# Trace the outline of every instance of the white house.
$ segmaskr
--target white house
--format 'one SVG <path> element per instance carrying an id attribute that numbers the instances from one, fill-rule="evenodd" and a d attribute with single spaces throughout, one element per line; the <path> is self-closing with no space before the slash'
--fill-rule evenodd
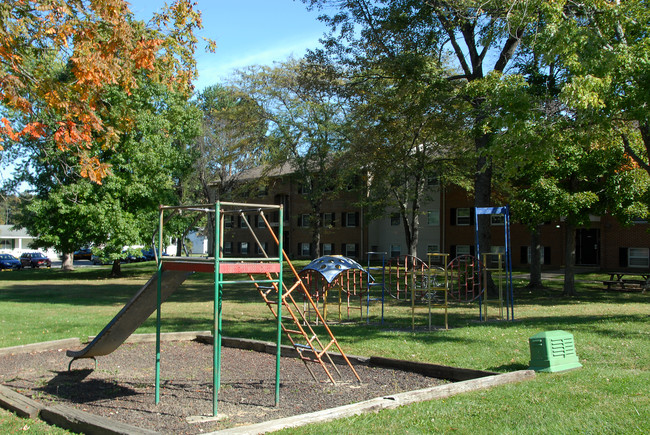
<path id="1" fill-rule="evenodd" d="M 7 253 L 19 257 L 22 253 L 37 250 L 31 247 L 31 243 L 34 239 L 24 228 L 14 230 L 12 225 L 0 225 L 0 253 Z M 48 250 L 43 253 L 52 259 L 56 259 L 60 256 L 54 251 Z"/>

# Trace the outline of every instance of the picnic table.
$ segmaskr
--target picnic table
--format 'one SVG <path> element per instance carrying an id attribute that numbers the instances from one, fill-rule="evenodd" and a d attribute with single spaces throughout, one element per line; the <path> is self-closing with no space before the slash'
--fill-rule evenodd
<path id="1" fill-rule="evenodd" d="M 608 272 L 610 276 L 609 280 L 603 281 L 603 285 L 605 285 L 607 290 L 638 291 L 646 291 L 650 286 L 650 271 L 616 271 L 612 272 Z"/>

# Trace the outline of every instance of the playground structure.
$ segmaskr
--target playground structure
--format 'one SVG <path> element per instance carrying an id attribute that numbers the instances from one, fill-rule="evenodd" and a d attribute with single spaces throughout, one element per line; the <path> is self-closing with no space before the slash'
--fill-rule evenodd
<path id="1" fill-rule="evenodd" d="M 160 400 L 160 363 L 161 305 L 193 272 L 214 273 L 213 332 L 214 336 L 213 357 L 213 416 L 217 416 L 218 393 L 220 388 L 222 327 L 223 289 L 225 285 L 254 285 L 275 317 L 277 326 L 275 381 L 275 404 L 279 404 L 281 343 L 282 333 L 286 335 L 314 380 L 318 380 L 308 363 L 317 363 L 323 370 L 331 382 L 335 383 L 330 367 L 342 378 L 342 375 L 328 354 L 328 350 L 336 348 L 357 381 L 361 381 L 356 371 L 342 350 L 327 324 L 320 314 L 303 281 L 287 257 L 282 247 L 283 233 L 283 206 L 217 202 L 212 205 L 180 206 L 160 206 L 158 238 L 158 252 L 162 252 L 165 211 L 171 212 L 170 216 L 182 212 L 195 212 L 206 213 L 215 222 L 215 254 L 213 258 L 171 257 L 157 256 L 157 272 L 136 294 L 102 331 L 83 350 L 66 352 L 71 359 L 70 367 L 75 360 L 106 355 L 118 347 L 156 310 L 156 343 L 155 398 L 157 404 Z M 224 251 L 225 216 L 238 216 L 256 243 L 260 257 L 229 258 Z M 325 329 L 326 338 L 322 341 L 313 329 L 296 301 L 295 295 L 301 295 Z M 266 231 L 277 247 L 277 257 L 270 257 L 260 239 L 258 231 Z M 286 285 L 283 278 L 283 264 L 288 266 L 296 281 L 291 287 Z M 278 222 L 270 223 L 266 216 L 268 212 L 277 214 Z M 250 225 L 250 215 L 254 215 L 262 225 Z M 230 275 L 234 279 L 224 279 Z"/>
<path id="2" fill-rule="evenodd" d="M 343 297 L 345 294 L 346 314 L 346 320 L 350 320 L 350 311 L 358 311 L 360 319 L 363 319 L 363 304 L 364 296 L 367 297 L 369 287 L 363 285 L 373 279 L 370 275 L 366 280 L 365 275 L 369 274 L 359 263 L 346 257 L 333 255 L 320 257 L 310 263 L 301 270 L 299 274 L 318 310 L 321 302 L 322 310 L 321 316 L 326 321 L 328 317 L 328 297 L 332 291 L 337 292 L 338 319 L 340 323 L 343 319 L 342 311 Z M 304 300 L 304 310 L 308 319 L 311 319 L 312 309 L 306 294 Z M 359 306 L 351 306 L 351 299 L 359 299 Z M 317 316 L 316 323 L 320 320 Z"/>
<path id="3" fill-rule="evenodd" d="M 479 216 L 484 215 L 503 215 L 504 219 L 504 251 L 503 256 L 504 262 L 498 259 L 499 270 L 504 270 L 506 283 L 505 299 L 506 307 L 506 318 L 509 320 L 514 320 L 514 293 L 512 279 L 512 266 L 510 232 L 510 216 L 509 205 L 498 207 L 477 207 L 475 211 L 476 231 L 476 257 L 480 259 L 481 255 L 479 240 Z M 485 289 L 492 285 L 491 271 L 486 268 L 485 277 Z M 500 301 L 503 301 L 503 288 L 499 287 L 499 295 Z M 480 313 L 481 320 L 483 320 L 483 309 Z M 484 264 L 487 264 L 487 256 L 485 256 Z M 482 306 L 481 301 L 479 298 L 479 306 Z M 484 310 L 487 312 L 487 305 Z M 500 268 L 503 265 L 505 269 Z"/>

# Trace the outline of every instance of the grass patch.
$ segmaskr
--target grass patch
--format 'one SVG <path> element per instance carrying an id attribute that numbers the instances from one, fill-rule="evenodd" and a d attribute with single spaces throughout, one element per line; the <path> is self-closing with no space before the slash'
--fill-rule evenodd
<path id="1" fill-rule="evenodd" d="M 535 293 L 524 289 L 526 281 L 515 281 L 515 322 L 478 322 L 478 308 L 471 304 L 455 306 L 449 310 L 449 330 L 429 330 L 426 306 L 417 309 L 416 332 L 411 331 L 410 303 L 391 299 L 386 302 L 384 325 L 379 324 L 380 306 L 371 306 L 371 323 L 347 322 L 331 325 L 334 333 L 347 354 L 376 355 L 503 372 L 527 368 L 530 358 L 528 338 L 539 332 L 560 329 L 573 333 L 582 369 L 556 374 L 541 373 L 532 381 L 347 419 L 285 432 L 290 433 L 450 433 L 650 433 L 650 400 L 647 392 L 650 385 L 650 294 L 603 292 L 604 274 L 577 275 L 579 297 L 567 298 L 561 295 L 562 280 L 547 280 L 548 291 Z M 86 268 L 67 273 L 56 270 L 26 270 L 2 274 L 0 285 L 0 347 L 73 337 L 84 337 L 97 334 L 152 274 L 156 266 L 152 263 L 123 265 L 124 278 L 107 280 L 108 267 Z M 163 305 L 163 331 L 211 330 L 214 286 L 209 274 L 195 274 Z M 224 335 L 274 341 L 275 325 L 270 312 L 250 285 L 231 285 L 224 289 Z M 3 433 L 15 433 L 26 424 L 38 425 L 40 433 L 49 433 L 47 428 L 0 411 L 0 428 Z M 442 309 L 433 309 L 433 326 L 443 326 Z M 154 318 L 145 322 L 138 332 L 155 332 Z M 329 320 L 338 320 L 338 307 L 330 303 Z M 350 313 L 353 320 L 358 319 L 358 310 Z"/>

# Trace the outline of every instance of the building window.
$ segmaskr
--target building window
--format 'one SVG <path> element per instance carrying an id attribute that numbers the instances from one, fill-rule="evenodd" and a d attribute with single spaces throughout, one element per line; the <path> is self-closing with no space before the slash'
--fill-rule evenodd
<path id="1" fill-rule="evenodd" d="M 456 254 L 457 256 L 462 255 L 469 255 L 471 254 L 471 250 L 470 245 L 457 245 L 456 248 Z"/>
<path id="2" fill-rule="evenodd" d="M 227 228 L 233 228 L 234 224 L 234 216 L 232 215 L 225 215 L 224 218 L 224 227 Z"/>
<path id="3" fill-rule="evenodd" d="M 263 255 L 265 252 L 268 256 L 269 253 L 268 248 L 268 242 L 260 242 L 262 243 L 262 247 L 259 246 L 261 245 L 256 244 L 256 254 L 261 255 Z"/>
<path id="4" fill-rule="evenodd" d="M 300 214 L 298 218 L 298 226 L 304 228 L 308 228 L 310 224 L 310 215 L 308 214 Z"/>
<path id="5" fill-rule="evenodd" d="M 346 212 L 348 213 L 343 213 L 343 218 L 344 216 L 343 222 L 345 227 L 357 227 L 358 225 L 358 213 L 356 212 Z"/>
<path id="6" fill-rule="evenodd" d="M 353 243 L 347 243 L 349 244 L 344 244 L 344 248 L 345 256 L 348 257 L 357 257 L 357 245 Z"/>
<path id="7" fill-rule="evenodd" d="M 502 214 L 494 214 L 489 216 L 491 216 L 491 225 L 496 226 L 504 226 L 505 224 L 505 216 Z"/>
<path id="8" fill-rule="evenodd" d="M 239 249 L 240 254 L 244 255 L 248 255 L 249 251 L 249 246 L 248 242 L 240 242 Z"/>
<path id="9" fill-rule="evenodd" d="M 229 241 L 228 242 L 224 242 L 223 248 L 223 252 L 225 255 L 229 255 L 232 254 L 233 250 L 233 243 Z"/>
<path id="10" fill-rule="evenodd" d="M 470 219 L 470 208 L 458 208 L 456 211 L 456 225 L 461 226 L 468 226 L 471 224 Z"/>
<path id="11" fill-rule="evenodd" d="M 299 243 L 299 250 L 300 256 L 304 256 L 309 257 L 310 255 L 310 243 Z"/>
<path id="12" fill-rule="evenodd" d="M 427 214 L 427 224 L 430 226 L 439 226 L 440 224 L 440 218 L 438 209 L 433 211 L 428 211 Z"/>
<path id="13" fill-rule="evenodd" d="M 435 244 L 430 244 L 432 245 L 427 245 L 427 253 L 438 253 L 440 252 L 439 245 Z"/>
<path id="14" fill-rule="evenodd" d="M 532 248 L 529 246 L 521 246 L 520 256 L 520 260 L 521 264 L 531 264 L 532 252 Z M 540 264 L 545 265 L 551 264 L 551 248 L 547 246 L 540 246 Z"/>
<path id="15" fill-rule="evenodd" d="M 390 256 L 393 257 L 397 257 L 401 255 L 401 245 L 397 244 L 391 244 L 390 247 Z"/>
<path id="16" fill-rule="evenodd" d="M 648 268 L 650 265 L 649 248 L 628 248 L 628 263 L 629 267 Z"/>
<path id="17" fill-rule="evenodd" d="M 323 213 L 323 226 L 326 228 L 331 228 L 335 226 L 335 213 Z"/>
<path id="18" fill-rule="evenodd" d="M 439 177 L 436 175 L 432 175 L 428 177 L 427 178 L 427 185 L 430 186 L 438 186 L 439 184 Z"/>
<path id="19" fill-rule="evenodd" d="M 398 226 L 400 222 L 400 214 L 398 213 L 391 213 L 390 220 L 390 225 L 393 226 Z"/>
<path id="20" fill-rule="evenodd" d="M 322 255 L 333 255 L 334 253 L 334 245 L 330 243 L 325 243 L 321 245 L 322 247 Z"/>

